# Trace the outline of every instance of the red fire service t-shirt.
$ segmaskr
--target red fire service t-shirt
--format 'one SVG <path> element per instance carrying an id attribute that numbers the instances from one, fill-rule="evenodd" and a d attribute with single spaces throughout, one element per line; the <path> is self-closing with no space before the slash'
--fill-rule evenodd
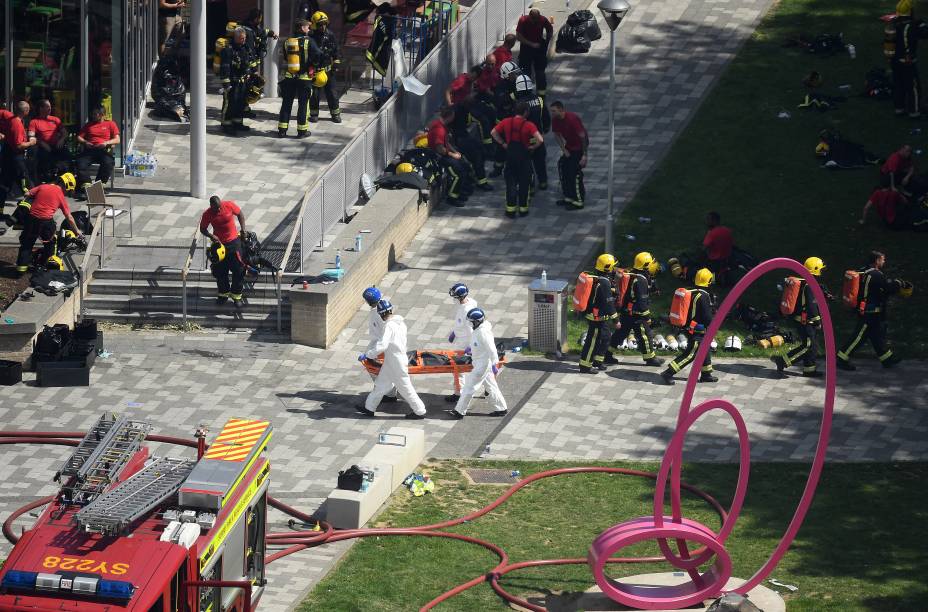
<path id="1" fill-rule="evenodd" d="M 92 122 L 87 124 L 80 130 L 79 135 L 90 144 L 100 144 L 119 135 L 119 130 L 115 122 L 106 120 L 98 122 Z"/>
<path id="2" fill-rule="evenodd" d="M 221 243 L 225 244 L 234 240 L 239 237 L 239 232 L 235 222 L 236 216 L 241 213 L 241 210 L 234 201 L 221 201 L 220 207 L 218 212 L 214 212 L 212 208 L 208 208 L 202 215 L 200 225 L 200 230 L 206 230 L 210 224 L 213 228 L 213 234 L 218 238 Z"/>
<path id="3" fill-rule="evenodd" d="M 450 88 L 450 96 L 452 104 L 458 104 L 464 102 L 468 97 L 471 94 L 473 85 L 471 80 L 469 74 L 462 74 L 452 81 Z"/>
<path id="4" fill-rule="evenodd" d="M 13 116 L 6 122 L 5 129 L 5 143 L 10 150 L 17 153 L 22 154 L 22 152 L 16 149 L 17 146 L 28 141 L 24 126 L 20 118 Z"/>
<path id="5" fill-rule="evenodd" d="M 551 128 L 554 133 L 560 136 L 565 140 L 566 148 L 569 152 L 576 152 L 583 151 L 584 140 L 582 135 L 585 134 L 585 128 L 579 116 L 572 112 L 566 111 L 562 119 L 552 118 Z"/>
<path id="6" fill-rule="evenodd" d="M 60 208 L 64 214 L 71 214 L 63 191 L 60 186 L 53 184 L 42 184 L 32 189 L 28 192 L 27 196 L 32 199 L 32 206 L 30 212 L 31 216 L 43 220 L 49 220 L 53 218 L 56 211 Z"/>
<path id="7" fill-rule="evenodd" d="M 708 231 L 704 238 L 703 245 L 707 251 L 707 256 L 710 261 L 716 261 L 726 259 L 731 255 L 733 244 L 733 238 L 731 230 L 724 226 L 716 226 Z"/>
<path id="8" fill-rule="evenodd" d="M 520 143 L 524 145 L 529 145 L 533 136 L 538 130 L 534 123 L 522 117 L 510 117 L 504 119 L 496 126 L 495 130 L 503 137 L 507 144 L 516 143 Z"/>
<path id="9" fill-rule="evenodd" d="M 428 140 L 429 148 L 438 153 L 438 145 L 441 145 L 448 149 L 447 136 L 448 132 L 446 126 L 439 120 L 435 120 L 429 125 L 428 132 Z"/>
<path id="10" fill-rule="evenodd" d="M 546 24 L 550 23 L 541 14 L 537 18 L 531 15 L 523 15 L 518 21 L 516 31 L 529 41 L 535 43 L 543 43 L 543 33 L 546 29 Z"/>
<path id="11" fill-rule="evenodd" d="M 37 141 L 51 144 L 55 135 L 61 127 L 61 120 L 57 117 L 50 115 L 45 118 L 37 117 L 31 120 L 29 126 L 29 130 L 35 134 Z"/>

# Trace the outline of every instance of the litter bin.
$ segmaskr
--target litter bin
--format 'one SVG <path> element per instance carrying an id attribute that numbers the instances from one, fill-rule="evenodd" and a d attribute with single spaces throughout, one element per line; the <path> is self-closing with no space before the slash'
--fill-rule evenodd
<path id="1" fill-rule="evenodd" d="M 534 279 L 529 286 L 528 340 L 530 349 L 547 353 L 566 351 L 567 333 L 567 281 L 549 279 L 545 282 L 539 279 Z"/>

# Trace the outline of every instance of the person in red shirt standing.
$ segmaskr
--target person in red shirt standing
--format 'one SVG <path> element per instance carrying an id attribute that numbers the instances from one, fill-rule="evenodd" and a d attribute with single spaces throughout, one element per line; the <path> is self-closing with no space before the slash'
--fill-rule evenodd
<path id="1" fill-rule="evenodd" d="M 708 230 L 703 241 L 703 246 L 708 268 L 719 278 L 724 271 L 732 254 L 733 244 L 733 235 L 731 229 L 720 225 L 720 213 L 712 211 L 708 213 L 706 219 Z"/>
<path id="2" fill-rule="evenodd" d="M 3 145 L 5 138 L 6 125 L 10 118 L 14 117 L 13 113 L 7 110 L 5 103 L 0 98 L 0 153 L 2 153 Z"/>
<path id="3" fill-rule="evenodd" d="M 245 217 L 239 206 L 234 201 L 228 200 L 224 201 L 214 194 L 209 201 L 209 208 L 201 215 L 200 232 L 211 240 L 210 257 L 212 262 L 211 271 L 217 282 L 217 305 L 222 305 L 231 299 L 236 307 L 242 306 L 245 267 L 242 259 L 240 233 L 245 231 Z M 208 230 L 212 226 L 212 233 Z"/>
<path id="4" fill-rule="evenodd" d="M 36 173 L 40 180 L 44 180 L 53 173 L 57 175 L 58 163 L 68 160 L 69 155 L 65 147 L 68 134 L 59 117 L 51 115 L 51 103 L 46 98 L 38 101 L 37 110 L 38 115 L 29 122 L 28 131 L 30 137 L 36 139 Z"/>
<path id="5" fill-rule="evenodd" d="M 506 152 L 506 157 L 504 174 L 506 182 L 506 198 L 505 213 L 507 217 L 514 218 L 517 210 L 522 217 L 529 214 L 529 198 L 533 175 L 532 152 L 543 144 L 543 137 L 534 123 L 528 120 L 529 106 L 525 101 L 516 104 L 515 116 L 503 119 L 491 132 L 492 137 Z"/>
<path id="6" fill-rule="evenodd" d="M 461 152 L 457 151 L 450 141 L 449 136 L 449 126 L 455 121 L 455 110 L 451 107 L 444 107 L 440 112 L 440 116 L 428 126 L 428 147 L 439 156 L 442 164 L 447 170 L 452 179 L 447 192 L 449 204 L 453 206 L 462 206 L 473 189 L 473 182 L 471 178 L 473 171 Z"/>
<path id="7" fill-rule="evenodd" d="M 585 190 L 583 170 L 587 163 L 587 152 L 589 145 L 589 137 L 581 119 L 575 113 L 567 111 L 563 103 L 558 101 L 551 104 L 552 129 L 561 149 L 562 154 L 558 164 L 563 199 L 558 200 L 556 204 L 566 206 L 567 211 L 581 209 L 585 206 Z"/>
<path id="8" fill-rule="evenodd" d="M 0 214 L 2 214 L 2 208 L 10 192 L 15 188 L 25 193 L 31 188 L 32 184 L 25 158 L 26 152 L 35 145 L 35 140 L 28 137 L 25 127 L 24 120 L 31 108 L 27 102 L 22 101 L 16 104 L 13 115 L 6 120 L 4 132 L 3 165 L 0 171 Z"/>
<path id="9" fill-rule="evenodd" d="M 82 127 L 77 137 L 78 142 L 83 145 L 84 150 L 77 158 L 78 182 L 83 189 L 90 184 L 90 166 L 95 163 L 99 165 L 95 180 L 108 183 L 111 177 L 115 163 L 112 147 L 120 143 L 120 135 L 119 130 L 115 122 L 104 119 L 105 111 L 104 106 L 98 106 L 93 109 L 90 121 Z"/>
<path id="10" fill-rule="evenodd" d="M 486 156 L 492 153 L 492 142 L 490 131 L 495 121 L 495 113 L 478 101 L 475 88 L 483 71 L 483 65 L 476 65 L 454 79 L 446 91 L 445 100 L 455 111 L 455 122 L 449 127 L 459 148 L 474 168 L 478 178 L 478 185 L 487 184 L 483 171 Z M 480 142 L 474 142 L 467 128 L 472 122 L 477 124 Z"/>
<path id="11" fill-rule="evenodd" d="M 495 57 L 495 64 L 497 71 L 505 62 L 512 61 L 513 57 L 512 50 L 518 41 L 516 34 L 507 34 L 504 39 L 503 44 L 495 49 L 494 50 L 491 55 Z"/>
<path id="12" fill-rule="evenodd" d="M 519 64 L 524 74 L 530 76 L 536 84 L 538 95 L 545 96 L 547 82 L 546 77 L 547 55 L 548 45 L 553 37 L 553 27 L 550 21 L 542 15 L 538 9 L 532 9 L 529 14 L 520 17 L 516 30 L 516 36 L 520 44 Z"/>
<path id="13" fill-rule="evenodd" d="M 72 173 L 65 173 L 58 178 L 55 183 L 43 184 L 28 191 L 26 198 L 29 207 L 29 213 L 25 220 L 20 238 L 20 246 L 17 259 L 17 270 L 20 274 L 27 272 L 32 258 L 32 250 L 37 238 L 43 240 L 43 261 L 48 259 L 54 249 L 56 229 L 54 218 L 55 212 L 60 209 L 77 237 L 83 237 L 70 211 L 65 194 L 73 191 L 76 185 L 76 179 Z"/>

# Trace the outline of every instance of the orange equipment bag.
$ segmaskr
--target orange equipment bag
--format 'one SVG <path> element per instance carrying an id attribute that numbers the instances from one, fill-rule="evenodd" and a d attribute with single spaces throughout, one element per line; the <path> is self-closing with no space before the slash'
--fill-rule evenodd
<path id="1" fill-rule="evenodd" d="M 614 278 L 615 297 L 616 309 L 621 310 L 626 307 L 627 297 L 632 278 L 632 274 L 624 270 L 616 270 Z"/>
<path id="2" fill-rule="evenodd" d="M 591 276 L 585 272 L 581 272 L 579 276 L 574 290 L 573 299 L 574 313 L 581 314 L 585 313 L 589 305 L 589 300 L 592 293 L 592 289 L 595 277 Z"/>
<path id="3" fill-rule="evenodd" d="M 865 309 L 866 303 L 860 300 L 860 294 L 862 279 L 869 272 L 860 272 L 853 270 L 849 270 L 845 272 L 842 290 L 842 300 L 844 304 L 850 308 L 857 309 L 862 312 Z"/>
<path id="4" fill-rule="evenodd" d="M 783 290 L 779 307 L 780 313 L 785 316 L 789 316 L 795 314 L 799 300 L 803 279 L 799 277 L 787 277 L 783 284 Z"/>
<path id="5" fill-rule="evenodd" d="M 692 292 L 685 288 L 678 288 L 674 293 L 670 309 L 669 318 L 670 325 L 680 328 L 685 328 L 689 321 L 689 315 L 692 302 Z"/>

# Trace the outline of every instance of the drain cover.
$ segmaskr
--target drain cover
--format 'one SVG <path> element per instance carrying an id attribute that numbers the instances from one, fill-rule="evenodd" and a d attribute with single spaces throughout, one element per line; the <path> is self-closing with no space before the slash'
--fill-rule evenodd
<path id="1" fill-rule="evenodd" d="M 512 470 L 498 469 L 478 469 L 466 469 L 465 473 L 474 484 L 511 484 L 520 480 L 520 475 L 513 476 Z"/>

